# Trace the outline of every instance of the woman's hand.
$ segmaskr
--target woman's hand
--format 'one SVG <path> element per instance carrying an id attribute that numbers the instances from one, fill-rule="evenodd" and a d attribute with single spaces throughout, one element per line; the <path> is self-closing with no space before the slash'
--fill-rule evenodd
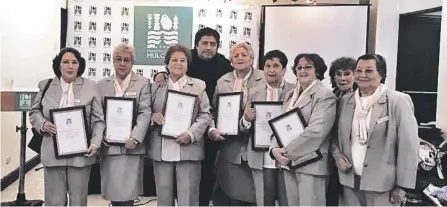
<path id="1" fill-rule="evenodd" d="M 152 118 L 152 122 L 157 124 L 158 125 L 163 125 L 165 120 L 163 115 L 159 112 L 157 114 L 156 112 Z"/>
<path id="2" fill-rule="evenodd" d="M 275 159 L 283 165 L 287 165 L 290 161 L 287 157 L 287 153 L 284 148 L 273 148 L 272 150 L 273 156 L 274 154 Z"/>
<path id="3" fill-rule="evenodd" d="M 178 136 L 176 138 L 176 142 L 179 144 L 184 144 L 182 145 L 190 144 L 191 142 L 191 138 L 189 134 L 190 133 L 184 132 L 182 133 Z"/>
<path id="4" fill-rule="evenodd" d="M 48 121 L 45 121 L 42 128 L 44 132 L 46 132 L 50 133 L 55 134 L 57 133 L 56 128 L 56 126 L 52 123 Z"/>
<path id="5" fill-rule="evenodd" d="M 87 157 L 91 157 L 95 155 L 96 155 L 96 154 L 98 150 L 98 148 L 96 146 L 92 145 L 88 148 L 87 153 L 85 156 Z"/>
<path id="6" fill-rule="evenodd" d="M 334 154 L 334 158 L 336 163 L 337 168 L 341 171 L 345 173 L 349 171 L 352 167 L 352 165 L 347 158 L 343 154 L 339 153 L 335 155 Z"/>
<path id="7" fill-rule="evenodd" d="M 244 114 L 244 118 L 247 122 L 251 122 L 255 120 L 256 112 L 254 108 L 247 107 L 245 110 Z"/>
<path id="8" fill-rule="evenodd" d="M 165 75 L 164 73 L 159 73 L 155 76 L 155 80 L 156 84 L 160 87 L 162 87 L 166 86 L 166 82 Z"/>
<path id="9" fill-rule="evenodd" d="M 220 141 L 225 139 L 220 132 L 219 129 L 215 128 L 217 129 L 213 129 L 209 134 L 210 136 L 210 140 L 211 139 L 215 141 Z"/>

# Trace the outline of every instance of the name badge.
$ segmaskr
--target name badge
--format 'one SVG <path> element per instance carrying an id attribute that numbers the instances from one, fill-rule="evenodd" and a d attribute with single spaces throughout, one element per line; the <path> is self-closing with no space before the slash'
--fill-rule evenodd
<path id="1" fill-rule="evenodd" d="M 129 96 L 136 96 L 137 95 L 136 92 L 126 92 L 126 95 Z"/>
<path id="2" fill-rule="evenodd" d="M 386 117 L 383 117 L 377 120 L 377 124 L 379 124 L 385 122 L 389 120 L 389 116 L 384 116 Z"/>
<path id="3" fill-rule="evenodd" d="M 80 103 L 80 99 L 75 99 L 74 102 L 76 103 Z"/>

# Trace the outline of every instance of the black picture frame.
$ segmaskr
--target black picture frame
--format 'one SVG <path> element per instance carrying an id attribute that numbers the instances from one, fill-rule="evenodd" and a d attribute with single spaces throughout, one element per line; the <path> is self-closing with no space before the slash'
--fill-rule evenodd
<path id="1" fill-rule="evenodd" d="M 58 143 L 58 138 L 57 134 L 53 134 L 53 142 L 55 155 L 56 159 L 62 159 L 72 157 L 80 156 L 84 156 L 87 152 L 88 149 L 90 145 L 91 134 L 89 128 L 86 115 L 86 109 L 84 105 L 80 106 L 77 106 L 60 108 L 52 109 L 49 110 L 50 116 L 50 121 L 56 125 L 57 124 L 55 121 L 54 115 L 58 113 L 70 112 L 75 111 L 80 111 L 82 114 L 83 127 L 86 138 L 85 136 L 86 147 L 85 151 L 72 153 L 65 154 L 61 154 L 59 150 Z"/>
<path id="2" fill-rule="evenodd" d="M 268 151 L 270 147 L 271 146 L 257 146 L 256 143 L 256 118 L 253 122 L 251 130 L 252 135 L 253 133 L 252 140 L 252 146 L 251 146 L 253 151 Z M 258 105 L 277 106 L 281 106 L 282 108 L 283 102 L 281 101 L 255 101 L 251 102 L 251 107 L 255 109 L 256 111 L 256 106 Z M 272 134 L 271 134 L 270 137 L 274 135 Z M 273 116 L 272 118 L 274 118 Z"/>
<path id="3" fill-rule="evenodd" d="M 237 133 L 235 134 L 226 134 L 226 136 L 236 136 L 240 134 L 240 127 L 239 122 L 242 116 L 243 112 L 243 92 L 231 92 L 227 93 L 218 93 L 216 97 L 217 98 L 216 119 L 215 121 L 216 127 L 217 128 L 220 130 L 218 126 L 219 126 L 219 121 L 218 123 L 219 117 L 219 106 L 221 105 L 221 101 L 219 100 L 223 97 L 232 96 L 239 96 L 239 114 L 237 122 Z"/>
<path id="4" fill-rule="evenodd" d="M 132 102 L 133 109 L 132 118 L 132 130 L 133 128 L 136 124 L 138 111 L 136 98 L 120 97 L 109 96 L 105 96 L 104 99 L 104 116 L 106 124 L 106 129 L 107 131 L 108 109 L 108 101 L 114 101 L 112 100 L 121 101 L 127 101 Z M 125 144 L 125 142 L 116 142 L 107 140 L 107 132 L 105 132 L 105 135 L 103 141 L 109 145 L 116 146 L 124 146 Z"/>

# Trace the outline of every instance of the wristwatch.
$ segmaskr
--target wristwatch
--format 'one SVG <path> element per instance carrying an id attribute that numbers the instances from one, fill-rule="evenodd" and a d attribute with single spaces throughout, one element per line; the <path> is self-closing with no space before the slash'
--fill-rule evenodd
<path id="1" fill-rule="evenodd" d="M 135 145 L 141 144 L 140 143 L 140 142 L 134 138 L 132 138 L 133 141 Z"/>

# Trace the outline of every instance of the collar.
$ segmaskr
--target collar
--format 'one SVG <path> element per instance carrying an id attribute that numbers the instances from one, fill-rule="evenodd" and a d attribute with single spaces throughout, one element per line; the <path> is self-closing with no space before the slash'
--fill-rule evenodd
<path id="1" fill-rule="evenodd" d="M 245 81 L 247 81 L 249 79 L 253 72 L 253 68 L 250 68 L 250 71 L 247 73 L 243 79 Z M 235 79 L 239 79 L 237 76 L 236 72 L 234 69 L 233 74 Z"/>

